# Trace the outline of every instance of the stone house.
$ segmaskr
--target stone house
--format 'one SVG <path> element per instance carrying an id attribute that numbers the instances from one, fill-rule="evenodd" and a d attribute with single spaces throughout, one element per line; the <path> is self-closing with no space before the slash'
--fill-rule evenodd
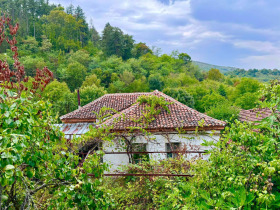
<path id="1" fill-rule="evenodd" d="M 175 150 L 188 150 L 201 152 L 208 148 L 200 146 L 203 141 L 218 141 L 219 137 L 220 131 L 224 129 L 226 123 L 222 121 L 214 119 L 187 106 L 159 91 L 155 91 L 146 93 L 123 93 L 107 94 L 80 108 L 59 118 L 64 123 L 59 125 L 61 129 L 65 134 L 66 138 L 70 139 L 75 135 L 80 135 L 89 131 L 89 125 L 95 126 L 98 122 L 97 114 L 104 106 L 118 111 L 98 126 L 110 126 L 110 132 L 114 132 L 121 138 L 125 136 L 130 140 L 133 138 L 132 145 L 132 151 L 151 152 L 143 155 L 137 154 L 130 155 L 123 153 L 128 149 L 120 145 L 118 137 L 114 143 L 102 142 L 102 150 L 106 152 L 102 160 L 111 164 L 111 170 L 117 169 L 118 166 L 131 162 L 131 158 L 134 158 L 133 162 L 139 162 L 143 156 L 150 159 L 152 158 L 158 160 L 176 156 Z M 159 114 L 155 115 L 153 120 L 146 125 L 144 129 L 150 135 L 139 134 L 137 129 L 131 133 L 131 128 L 140 127 L 144 124 L 134 119 L 139 119 L 145 112 L 145 105 L 138 102 L 137 99 L 142 95 L 161 97 L 170 104 L 168 106 L 169 112 L 163 109 Z M 187 158 L 199 157 L 203 158 L 202 153 L 188 153 Z M 118 154 L 109 154 L 114 152 L 118 152 Z"/>

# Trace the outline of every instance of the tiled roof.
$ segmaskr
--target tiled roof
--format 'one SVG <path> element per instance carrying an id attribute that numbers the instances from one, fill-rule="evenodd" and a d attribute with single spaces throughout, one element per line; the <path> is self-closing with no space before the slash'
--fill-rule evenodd
<path id="1" fill-rule="evenodd" d="M 239 120 L 243 122 L 245 121 L 250 122 L 260 121 L 261 120 L 271 115 L 272 113 L 272 111 L 268 108 L 258 108 L 254 109 L 246 110 L 241 110 L 239 114 Z"/>
<path id="2" fill-rule="evenodd" d="M 150 123 L 146 129 L 153 131 L 174 130 L 174 132 L 176 128 L 182 128 L 188 130 L 195 130 L 199 125 L 200 121 L 204 120 L 204 125 L 203 130 L 219 130 L 223 129 L 226 123 L 222 121 L 212 118 L 193 109 L 162 93 L 158 91 L 155 91 L 151 93 L 159 97 L 164 97 L 165 101 L 172 102 L 172 104 L 168 105 L 170 112 L 169 114 L 166 110 L 162 110 L 159 115 L 155 115 L 155 120 Z M 135 121 L 135 119 L 139 119 L 143 112 L 146 104 L 139 105 L 141 104 L 137 103 L 115 115 L 111 118 L 104 122 L 102 125 L 113 126 L 113 131 L 124 131 L 132 127 L 137 127 L 141 126 L 140 123 Z M 120 116 L 125 116 L 124 118 Z"/>
<path id="3" fill-rule="evenodd" d="M 107 94 L 80 108 L 74 111 L 60 117 L 63 123 L 64 122 L 95 122 L 96 118 L 96 114 L 93 112 L 99 113 L 100 109 L 103 107 L 113 108 L 114 109 L 118 112 L 123 110 L 127 108 L 136 102 L 137 98 L 142 95 L 149 95 L 153 93 L 148 92 L 150 93 L 123 93 Z"/>

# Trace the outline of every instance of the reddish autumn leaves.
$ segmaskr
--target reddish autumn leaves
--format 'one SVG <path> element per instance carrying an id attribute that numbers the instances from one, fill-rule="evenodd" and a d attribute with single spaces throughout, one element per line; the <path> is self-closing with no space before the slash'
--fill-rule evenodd
<path id="1" fill-rule="evenodd" d="M 19 23 L 14 26 L 11 23 L 11 19 L 5 15 L 1 15 L 0 18 L 0 46 L 5 40 L 9 44 L 11 51 L 14 53 L 13 58 L 14 61 L 12 70 L 7 62 L 7 61 L 0 60 L 0 86 L 4 87 L 8 89 L 13 89 L 17 90 L 18 94 L 20 95 L 22 91 L 26 91 L 28 90 L 34 94 L 39 88 L 42 92 L 46 86 L 53 78 L 53 74 L 46 66 L 41 70 L 36 68 L 36 74 L 32 83 L 32 87 L 28 89 L 24 84 L 24 83 L 28 81 L 28 77 L 25 76 L 25 72 L 24 67 L 19 61 L 18 56 L 18 49 L 16 45 L 17 44 L 16 35 L 19 28 Z"/>

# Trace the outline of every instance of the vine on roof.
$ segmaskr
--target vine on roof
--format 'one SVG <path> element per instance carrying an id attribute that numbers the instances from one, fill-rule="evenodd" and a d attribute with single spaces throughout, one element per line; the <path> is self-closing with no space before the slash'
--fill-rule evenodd
<path id="1" fill-rule="evenodd" d="M 135 122 L 139 122 L 143 121 L 143 124 L 148 124 L 155 120 L 155 116 L 160 114 L 162 111 L 163 110 L 168 111 L 166 112 L 170 113 L 169 107 L 167 106 L 173 103 L 168 102 L 163 98 L 165 97 L 160 97 L 153 95 L 147 96 L 143 95 L 138 98 L 137 101 L 140 105 L 145 104 L 144 112 L 142 112 L 142 116 Z"/>

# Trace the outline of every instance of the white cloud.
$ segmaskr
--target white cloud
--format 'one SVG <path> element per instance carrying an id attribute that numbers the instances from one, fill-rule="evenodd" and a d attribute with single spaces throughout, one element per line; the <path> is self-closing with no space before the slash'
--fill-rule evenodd
<path id="1" fill-rule="evenodd" d="M 163 53 L 169 53 L 173 50 L 177 50 L 194 55 L 193 59 L 207 59 L 202 61 L 217 64 L 220 62 L 228 66 L 250 67 L 257 66 L 271 68 L 274 64 L 279 68 L 278 61 L 280 50 L 280 43 L 273 41 L 278 39 L 280 35 L 280 29 L 274 28 L 255 27 L 249 24 L 246 21 L 237 23 L 232 19 L 230 23 L 222 21 L 223 17 L 219 16 L 221 20 L 209 21 L 207 18 L 202 21 L 194 17 L 191 3 L 196 2 L 201 2 L 207 9 L 207 4 L 208 0 L 184 0 L 180 1 L 170 0 L 168 5 L 156 0 L 71 0 L 75 6 L 80 5 L 86 13 L 88 20 L 92 19 L 96 29 L 101 32 L 107 22 L 122 29 L 126 33 L 133 35 L 137 42 L 145 42 L 150 46 L 156 46 L 162 48 Z M 234 13 L 240 10 L 245 10 L 253 5 L 263 7 L 266 5 L 265 0 L 242 0 L 230 1 L 230 3 L 217 0 L 210 3 L 233 9 Z M 224 59 L 227 56 L 227 60 L 221 60 L 221 55 L 212 53 L 208 55 L 202 53 L 210 52 L 217 46 L 210 45 L 215 42 L 218 47 L 225 48 L 214 52 L 227 52 L 228 56 L 222 55 Z M 72 3 L 68 0 L 52 0 L 53 3 L 60 3 L 66 6 Z M 244 58 L 240 58 L 239 52 L 245 52 L 241 54 Z M 206 17 L 208 13 L 203 13 Z"/>
<path id="2" fill-rule="evenodd" d="M 272 54 L 253 56 L 249 56 L 242 59 L 240 59 L 240 61 L 241 63 L 249 68 L 259 68 L 257 69 L 265 68 L 272 69 L 276 68 L 280 69 L 280 53 L 276 54 Z"/>
<path id="3" fill-rule="evenodd" d="M 276 43 L 274 43 L 267 41 L 259 41 L 251 40 L 245 41 L 243 40 L 233 41 L 234 46 L 240 48 L 244 48 L 252 50 L 256 52 L 267 53 L 280 53 L 280 45 Z"/>
<path id="4" fill-rule="evenodd" d="M 195 48 L 194 44 L 209 39 L 213 39 L 222 40 L 225 36 L 220 32 L 211 30 L 202 22 L 200 22 L 194 19 L 191 14 L 191 9 L 190 0 L 180 1 L 172 1 L 168 4 L 164 4 L 157 0 L 143 0 L 139 1 L 127 0 L 122 0 L 90 1 L 82 0 L 84 1 L 73 1 L 74 6 L 78 4 L 82 5 L 86 3 L 87 7 L 82 7 L 86 12 L 88 19 L 92 18 L 94 24 L 98 31 L 101 32 L 107 22 L 114 26 L 120 27 L 125 32 L 133 35 L 137 41 L 145 42 L 151 45 L 161 44 L 158 47 L 164 48 L 164 52 L 169 50 L 163 45 L 169 43 L 169 46 L 178 48 L 187 47 Z M 59 1 L 65 5 L 69 4 L 68 2 L 61 0 Z M 176 49 L 172 48 L 169 52 Z"/>

